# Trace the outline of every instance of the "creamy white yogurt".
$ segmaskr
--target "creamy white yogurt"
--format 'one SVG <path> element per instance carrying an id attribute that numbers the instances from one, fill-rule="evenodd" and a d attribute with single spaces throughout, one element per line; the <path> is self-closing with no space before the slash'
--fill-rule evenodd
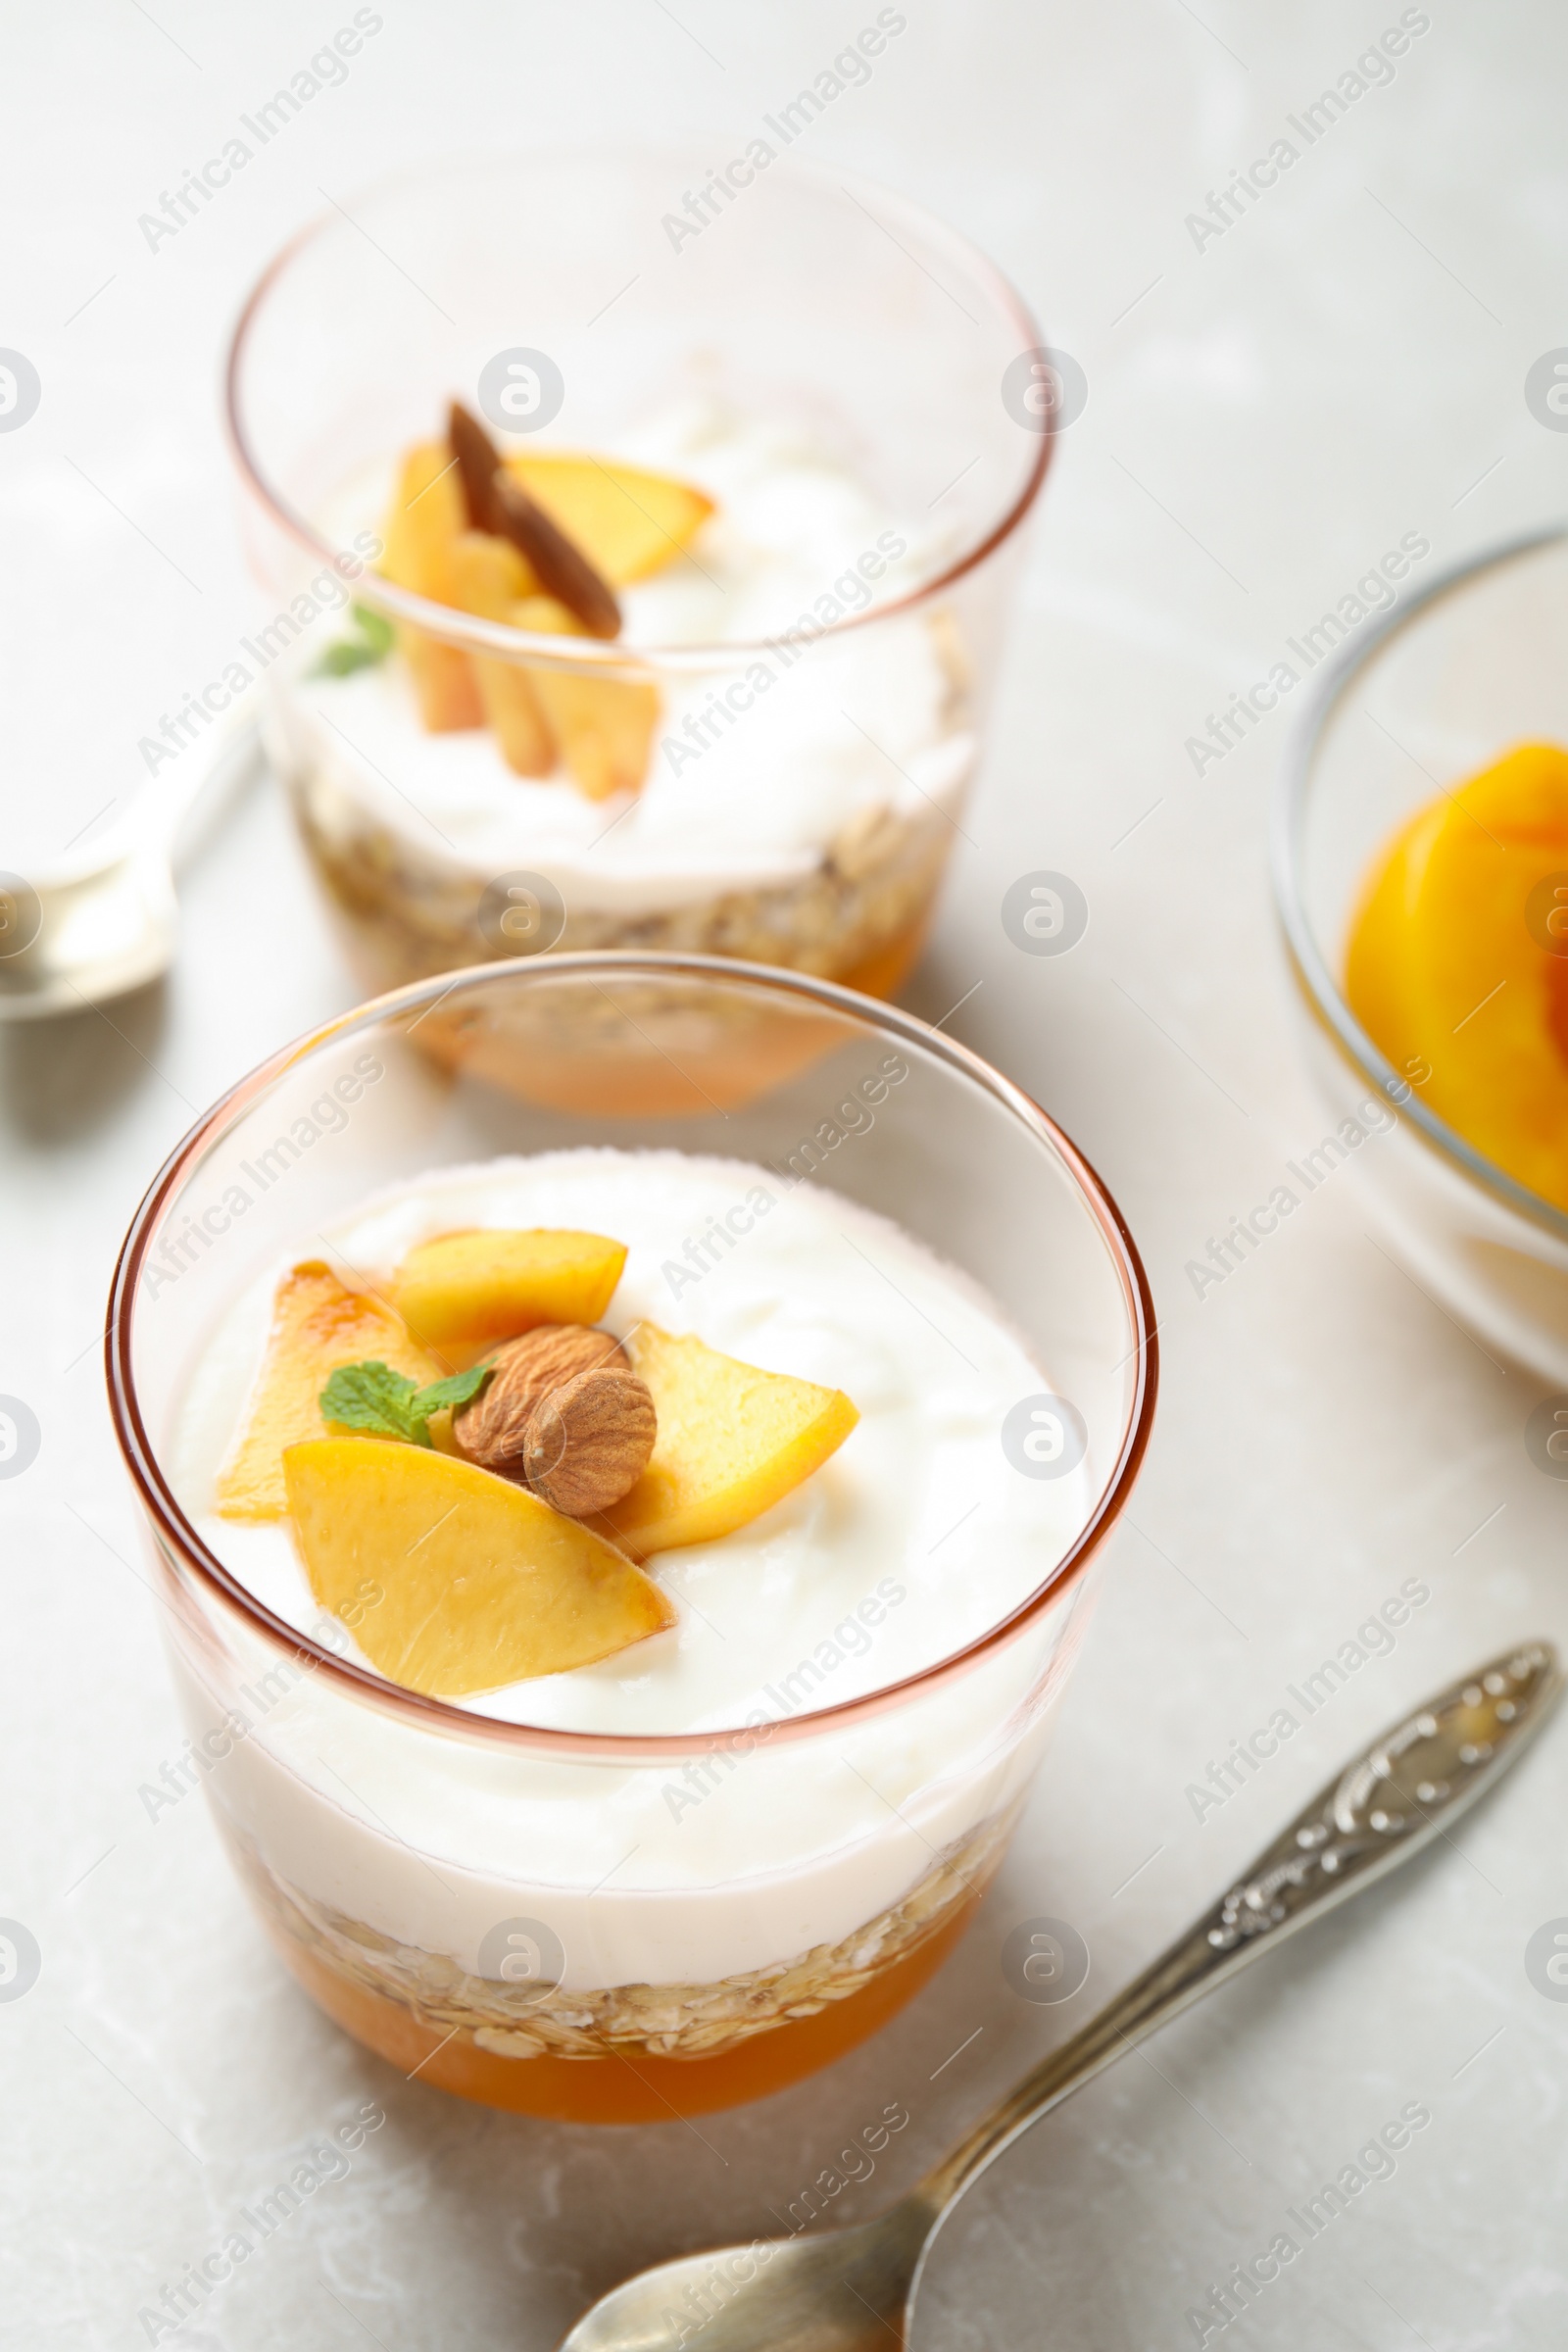
<path id="1" fill-rule="evenodd" d="M 651 1734 L 766 1725 L 894 1684 L 972 1641 L 1042 1583 L 1079 1532 L 1089 1501 L 1083 1471 L 1042 1482 L 1014 1471 L 999 1443 L 1004 1412 L 1050 1383 L 993 1301 L 896 1227 L 837 1194 L 743 1163 L 679 1153 L 587 1150 L 444 1170 L 388 1194 L 323 1236 L 301 1234 L 300 1257 L 329 1250 L 358 1278 L 382 1281 L 416 1241 L 463 1226 L 574 1225 L 625 1241 L 629 1258 L 606 1322 L 618 1333 L 647 1318 L 765 1367 L 846 1390 L 862 1417 L 835 1457 L 754 1524 L 714 1543 L 658 1554 L 649 1568 L 675 1597 L 679 1625 L 594 1667 L 515 1685 L 466 1701 L 472 1715 L 588 1732 Z M 509 1914 L 544 1918 L 563 1938 L 578 1983 L 708 1982 L 837 1939 L 906 1892 L 942 1848 L 1017 1792 L 1039 1742 L 1017 1714 L 1064 1629 L 1060 1615 L 972 1677 L 843 1734 L 802 1741 L 769 1739 L 719 1771 L 546 1763 L 416 1734 L 303 1678 L 223 1763 L 221 1796 L 281 1876 L 355 1919 L 471 1966 L 486 1931 Z M 273 1276 L 236 1302 L 196 1370 L 169 1457 L 175 1491 L 207 1542 L 256 1596 L 300 1631 L 324 1630 L 285 1526 L 236 1526 L 213 1514 L 214 1479 L 243 1418 L 270 1317 Z M 716 1220 L 732 1237 L 698 1272 Z"/>
<path id="2" fill-rule="evenodd" d="M 422 857 L 496 871 L 524 866 L 545 874 L 577 908 L 662 909 L 724 891 L 781 885 L 810 872 L 841 828 L 860 810 L 880 807 L 910 817 L 957 808 L 975 757 L 937 626 L 926 614 L 903 614 L 826 642 L 782 641 L 805 617 L 811 628 L 897 598 L 932 572 L 946 549 L 932 526 L 900 525 L 841 466 L 778 427 L 692 408 L 626 443 L 612 454 L 696 483 L 716 502 L 694 546 L 653 578 L 622 591 L 624 641 L 630 648 L 774 641 L 765 653 L 699 676 L 664 671 L 661 716 L 642 793 L 593 804 L 562 773 L 538 781 L 514 774 L 486 729 L 434 737 L 422 730 L 407 680 L 396 662 L 337 679 L 303 676 L 289 691 L 278 714 L 289 760 L 307 764 L 319 789 L 365 808 Z M 377 515 L 386 485 L 345 501 L 331 523 L 346 535 Z"/>
<path id="3" fill-rule="evenodd" d="M 1075 1534 L 1084 1507 L 1078 1480 L 1029 1481 L 1006 1462 L 997 1435 L 1007 1407 L 1042 1386 L 1042 1374 L 991 1301 L 889 1222 L 837 1195 L 739 1162 L 681 1154 L 587 1150 L 453 1170 L 404 1189 L 322 1237 L 347 1280 L 383 1288 L 408 1250 L 429 1236 L 466 1227 L 576 1227 L 625 1242 L 627 1264 L 605 1322 L 618 1334 L 648 1320 L 763 1367 L 846 1391 L 860 1411 L 859 1425 L 822 1470 L 756 1522 L 718 1541 L 658 1554 L 652 1569 L 681 1607 L 681 1625 L 593 1668 L 520 1683 L 466 1702 L 475 1713 L 576 1730 L 669 1733 L 734 1727 L 755 1707 L 774 1716 L 854 1696 L 918 1671 L 997 1623 L 1036 1586 Z M 195 1376 L 172 1456 L 176 1489 L 205 1538 L 260 1600 L 304 1632 L 319 1617 L 285 1524 L 238 1525 L 212 1513 L 213 1483 L 238 1427 L 266 1341 L 274 1277 L 237 1304 Z M 857 1640 L 855 1610 L 881 1589 L 885 1606 Z M 728 1217 L 748 1231 L 698 1248 Z M 820 1652 L 824 1674 L 789 1678 Z"/>

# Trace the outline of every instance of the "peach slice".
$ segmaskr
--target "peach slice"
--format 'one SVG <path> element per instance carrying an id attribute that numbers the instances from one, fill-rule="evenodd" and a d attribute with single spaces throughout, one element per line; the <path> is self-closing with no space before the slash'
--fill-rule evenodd
<path id="1" fill-rule="evenodd" d="M 515 662 L 474 655 L 469 659 L 487 720 L 513 772 L 529 776 L 547 775 L 556 763 L 556 747 L 530 672 Z M 514 605 L 531 594 L 535 584 L 523 557 L 507 541 L 486 532 L 465 530 L 454 540 L 450 560 L 451 601 L 466 611 L 493 620 L 512 621 Z"/>
<path id="2" fill-rule="evenodd" d="M 513 474 L 613 587 L 649 577 L 685 549 L 713 509 L 713 502 L 693 486 L 660 474 L 583 455 L 513 453 L 504 462 Z"/>
<path id="3" fill-rule="evenodd" d="M 581 793 L 596 802 L 621 791 L 638 792 L 647 773 L 651 741 L 661 709 L 659 691 L 653 684 L 570 672 L 541 664 L 529 670 L 532 689 L 560 742 L 566 766 Z M 516 627 L 542 633 L 583 635 L 575 617 L 554 598 L 532 595 L 513 605 L 511 616 Z"/>
<path id="4" fill-rule="evenodd" d="M 1347 957 L 1347 994 L 1352 1009 L 1396 1069 L 1412 1074 L 1427 1066 L 1420 1099 L 1492 1160 L 1539 1195 L 1568 1208 L 1568 965 L 1553 889 L 1568 893 L 1568 753 L 1551 745 L 1526 743 L 1408 822 L 1385 854 L 1353 916 Z"/>
<path id="5" fill-rule="evenodd" d="M 438 1697 L 458 1697 L 597 1662 L 677 1622 L 671 1602 L 641 1570 L 582 1524 L 561 1515 L 517 1486 L 451 1455 L 364 1437 L 318 1439 L 288 1447 L 283 1466 L 294 1535 L 317 1601 L 335 1616 L 353 1608 L 355 1639 L 378 1672 L 409 1689 Z M 366 1586 L 382 1596 L 367 1607 Z"/>
<path id="6" fill-rule="evenodd" d="M 295 1267 L 279 1286 L 267 1352 L 241 1436 L 219 1476 L 216 1506 L 220 1516 L 238 1521 L 280 1520 L 287 1512 L 282 1457 L 285 1446 L 327 1435 L 318 1398 L 333 1369 L 374 1358 L 425 1385 L 443 1378 L 447 1368 L 416 1343 L 402 1320 L 374 1298 L 349 1291 L 323 1262 L 310 1260 Z"/>
<path id="7" fill-rule="evenodd" d="M 1409 929 L 1418 886 L 1434 837 L 1446 819 L 1448 804 L 1442 800 L 1418 810 L 1389 842 L 1365 884 L 1352 918 L 1347 952 L 1347 997 L 1362 1025 L 1401 1071 L 1420 1057 L 1413 1038 L 1420 1022 L 1410 1000 Z"/>
<path id="8" fill-rule="evenodd" d="M 383 527 L 384 549 L 380 569 L 393 583 L 437 603 L 454 603 L 450 566 L 452 547 L 466 522 L 461 489 L 443 442 L 416 445 L 406 458 Z M 398 647 L 407 661 L 424 726 L 433 733 L 482 727 L 486 713 L 467 655 L 422 632 L 399 624 Z"/>
<path id="9" fill-rule="evenodd" d="M 626 1246 L 602 1236 L 574 1231 L 476 1229 L 444 1234 L 416 1247 L 399 1266 L 391 1289 L 397 1309 L 418 1340 L 431 1347 L 490 1342 L 514 1336 L 543 1324 L 597 1324 L 607 1309 L 625 1262 Z"/>
<path id="10" fill-rule="evenodd" d="M 658 1419 L 658 1438 L 648 1467 L 626 1495 L 593 1523 L 636 1556 L 715 1539 L 751 1522 L 799 1486 L 835 1452 L 858 1421 L 858 1409 L 845 1393 L 760 1369 L 710 1348 L 696 1337 L 672 1335 L 644 1322 L 622 1344 L 652 1395 Z"/>

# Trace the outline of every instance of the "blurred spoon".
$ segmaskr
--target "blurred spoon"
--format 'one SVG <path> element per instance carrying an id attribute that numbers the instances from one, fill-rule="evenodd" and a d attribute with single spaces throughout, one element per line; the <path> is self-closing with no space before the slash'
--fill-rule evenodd
<path id="1" fill-rule="evenodd" d="M 1410 1858 L 1441 1835 L 1507 1769 L 1558 1700 L 1564 1682 L 1549 1643 L 1523 1643 L 1434 1697 L 1356 1758 L 1292 1822 L 1216 1905 L 976 2124 L 966 2137 L 887 2212 L 861 2226 L 716 2249 L 647 2270 L 600 2299 L 566 2335 L 560 2352 L 669 2352 L 695 2341 L 703 2352 L 886 2352 L 905 2343 L 929 2241 L 962 2192 L 1003 2150 L 1081 2084 L 1282 1938 Z"/>
<path id="2" fill-rule="evenodd" d="M 0 1020 L 29 1019 L 77 1010 L 146 984 L 167 969 L 176 950 L 178 918 L 173 870 L 187 817 L 212 787 L 226 808 L 230 795 L 261 758 L 255 707 L 238 706 L 189 767 L 144 789 L 123 818 L 80 853 L 64 856 L 30 877 L 0 870 Z"/>

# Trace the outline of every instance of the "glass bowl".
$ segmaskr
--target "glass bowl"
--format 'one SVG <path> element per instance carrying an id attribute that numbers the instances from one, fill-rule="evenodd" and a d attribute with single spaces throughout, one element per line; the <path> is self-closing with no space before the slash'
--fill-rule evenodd
<path id="1" fill-rule="evenodd" d="M 1039 332 L 1006 281 L 961 237 L 887 189 L 779 154 L 685 219 L 686 199 L 712 181 L 710 147 L 459 161 L 400 176 L 308 226 L 270 266 L 246 304 L 228 357 L 227 411 L 247 548 L 272 611 L 245 647 L 263 682 L 267 740 L 357 967 L 372 987 L 539 950 L 627 948 L 717 953 L 793 966 L 887 995 L 918 955 L 984 735 L 1021 534 L 1051 455 L 1061 377 L 1004 393 L 1038 355 Z M 440 434 L 451 397 L 483 414 L 509 453 L 625 452 L 661 417 L 765 427 L 858 484 L 888 528 L 828 514 L 819 555 L 796 547 L 788 596 L 759 628 L 732 628 L 722 615 L 758 618 L 740 584 L 770 520 L 762 463 L 725 556 L 703 538 L 650 586 L 630 589 L 622 639 L 542 634 L 426 601 L 374 572 L 399 452 Z M 594 803 L 564 782 L 520 782 L 484 730 L 422 734 L 398 665 L 322 683 L 318 665 L 351 598 L 454 654 L 560 719 L 620 743 L 606 772 L 646 777 Z M 841 493 L 811 472 L 791 477 L 793 505 L 827 514 Z M 532 406 L 512 431 L 492 375 L 514 367 Z M 680 642 L 657 642 L 675 606 L 634 604 L 679 576 Z M 703 451 L 668 469 L 703 478 Z"/>
<path id="2" fill-rule="evenodd" d="M 1032 1102 L 975 1056 L 913 1019 L 830 984 L 724 960 L 606 955 L 519 960 L 404 988 L 280 1052 L 215 1105 L 172 1156 L 140 1206 L 121 1255 L 109 1316 L 108 1374 L 116 1430 L 147 1522 L 174 1675 L 200 1773 L 231 1859 L 290 1969 L 340 2025 L 419 2080 L 504 2108 L 598 2121 L 655 2120 L 759 2096 L 819 2067 L 868 2034 L 910 1996 L 959 1936 L 1005 1848 L 1081 1638 L 1104 1537 L 1127 1497 L 1150 1435 L 1155 1389 L 1154 1320 L 1141 1264 L 1112 1200 L 1074 1148 Z M 391 1181 L 502 1154 L 601 1144 L 720 1152 L 886 1214 L 999 1299 L 1041 1378 L 995 1430 L 1012 1475 L 1071 1477 L 1059 1518 L 1070 1539 L 1038 1556 L 1039 1580 L 1000 1621 L 933 1637 L 921 1670 L 836 1700 L 826 1665 L 780 1680 L 777 1708 L 683 1734 L 564 1730 L 500 1720 L 394 1686 L 353 1659 L 329 1620 L 304 1633 L 261 1605 L 204 1542 L 175 1493 L 172 1435 L 193 1365 L 239 1295 L 299 1255 L 319 1255 L 321 1230 Z M 621 1015 L 678 1054 L 712 1103 L 672 1116 L 627 1102 Z M 532 1082 L 530 1039 L 576 1051 L 574 1107 Z M 743 1101 L 732 1080 L 737 1036 L 773 1055 Z M 423 1042 L 438 1015 L 449 1027 L 436 1054 Z"/>
<path id="3" fill-rule="evenodd" d="M 1568 532 L 1554 527 L 1508 542 L 1444 573 L 1346 647 L 1316 686 L 1289 749 L 1274 808 L 1273 865 L 1276 898 L 1298 994 L 1307 1057 L 1334 1127 L 1303 1164 L 1314 1184 L 1348 1160 L 1382 1234 L 1412 1274 L 1443 1306 L 1492 1344 L 1561 1387 L 1568 1386 L 1568 1217 L 1500 1170 L 1421 1101 L 1426 1065 L 1396 1070 L 1349 1010 L 1342 987 L 1348 925 L 1366 875 L 1397 826 L 1414 811 L 1527 739 L 1568 740 Z"/>

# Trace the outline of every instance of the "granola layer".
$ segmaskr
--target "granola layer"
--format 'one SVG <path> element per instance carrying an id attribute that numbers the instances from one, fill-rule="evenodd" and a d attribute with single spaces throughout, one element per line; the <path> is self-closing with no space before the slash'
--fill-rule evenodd
<path id="1" fill-rule="evenodd" d="M 937 808 L 908 818 L 881 806 L 850 819 L 811 873 L 775 887 L 726 891 L 668 909 L 639 913 L 566 907 L 562 933 L 550 944 L 561 951 L 627 949 L 711 954 L 781 965 L 828 978 L 857 971 L 920 927 L 935 895 L 954 838 L 954 822 Z M 421 856 L 373 814 L 296 770 L 289 779 L 298 820 L 311 858 L 379 985 L 397 985 L 512 954 L 480 928 L 480 903 L 493 876 Z"/>
<path id="2" fill-rule="evenodd" d="M 585 1990 L 532 1991 L 470 1976 L 453 1960 L 398 1941 L 315 1900 L 271 1871 L 253 1844 L 230 1830 L 236 1860 L 253 1894 L 277 1928 L 349 1982 L 408 2008 L 422 2024 L 446 2034 L 465 2032 L 477 2047 L 506 2058 L 602 2059 L 612 2055 L 708 2058 L 853 1995 L 920 1948 L 987 1886 L 1000 1864 L 1022 1803 L 1021 1798 L 944 1848 L 930 1871 L 896 1904 L 843 1939 L 747 1973 L 705 1984 L 630 1984 Z"/>

